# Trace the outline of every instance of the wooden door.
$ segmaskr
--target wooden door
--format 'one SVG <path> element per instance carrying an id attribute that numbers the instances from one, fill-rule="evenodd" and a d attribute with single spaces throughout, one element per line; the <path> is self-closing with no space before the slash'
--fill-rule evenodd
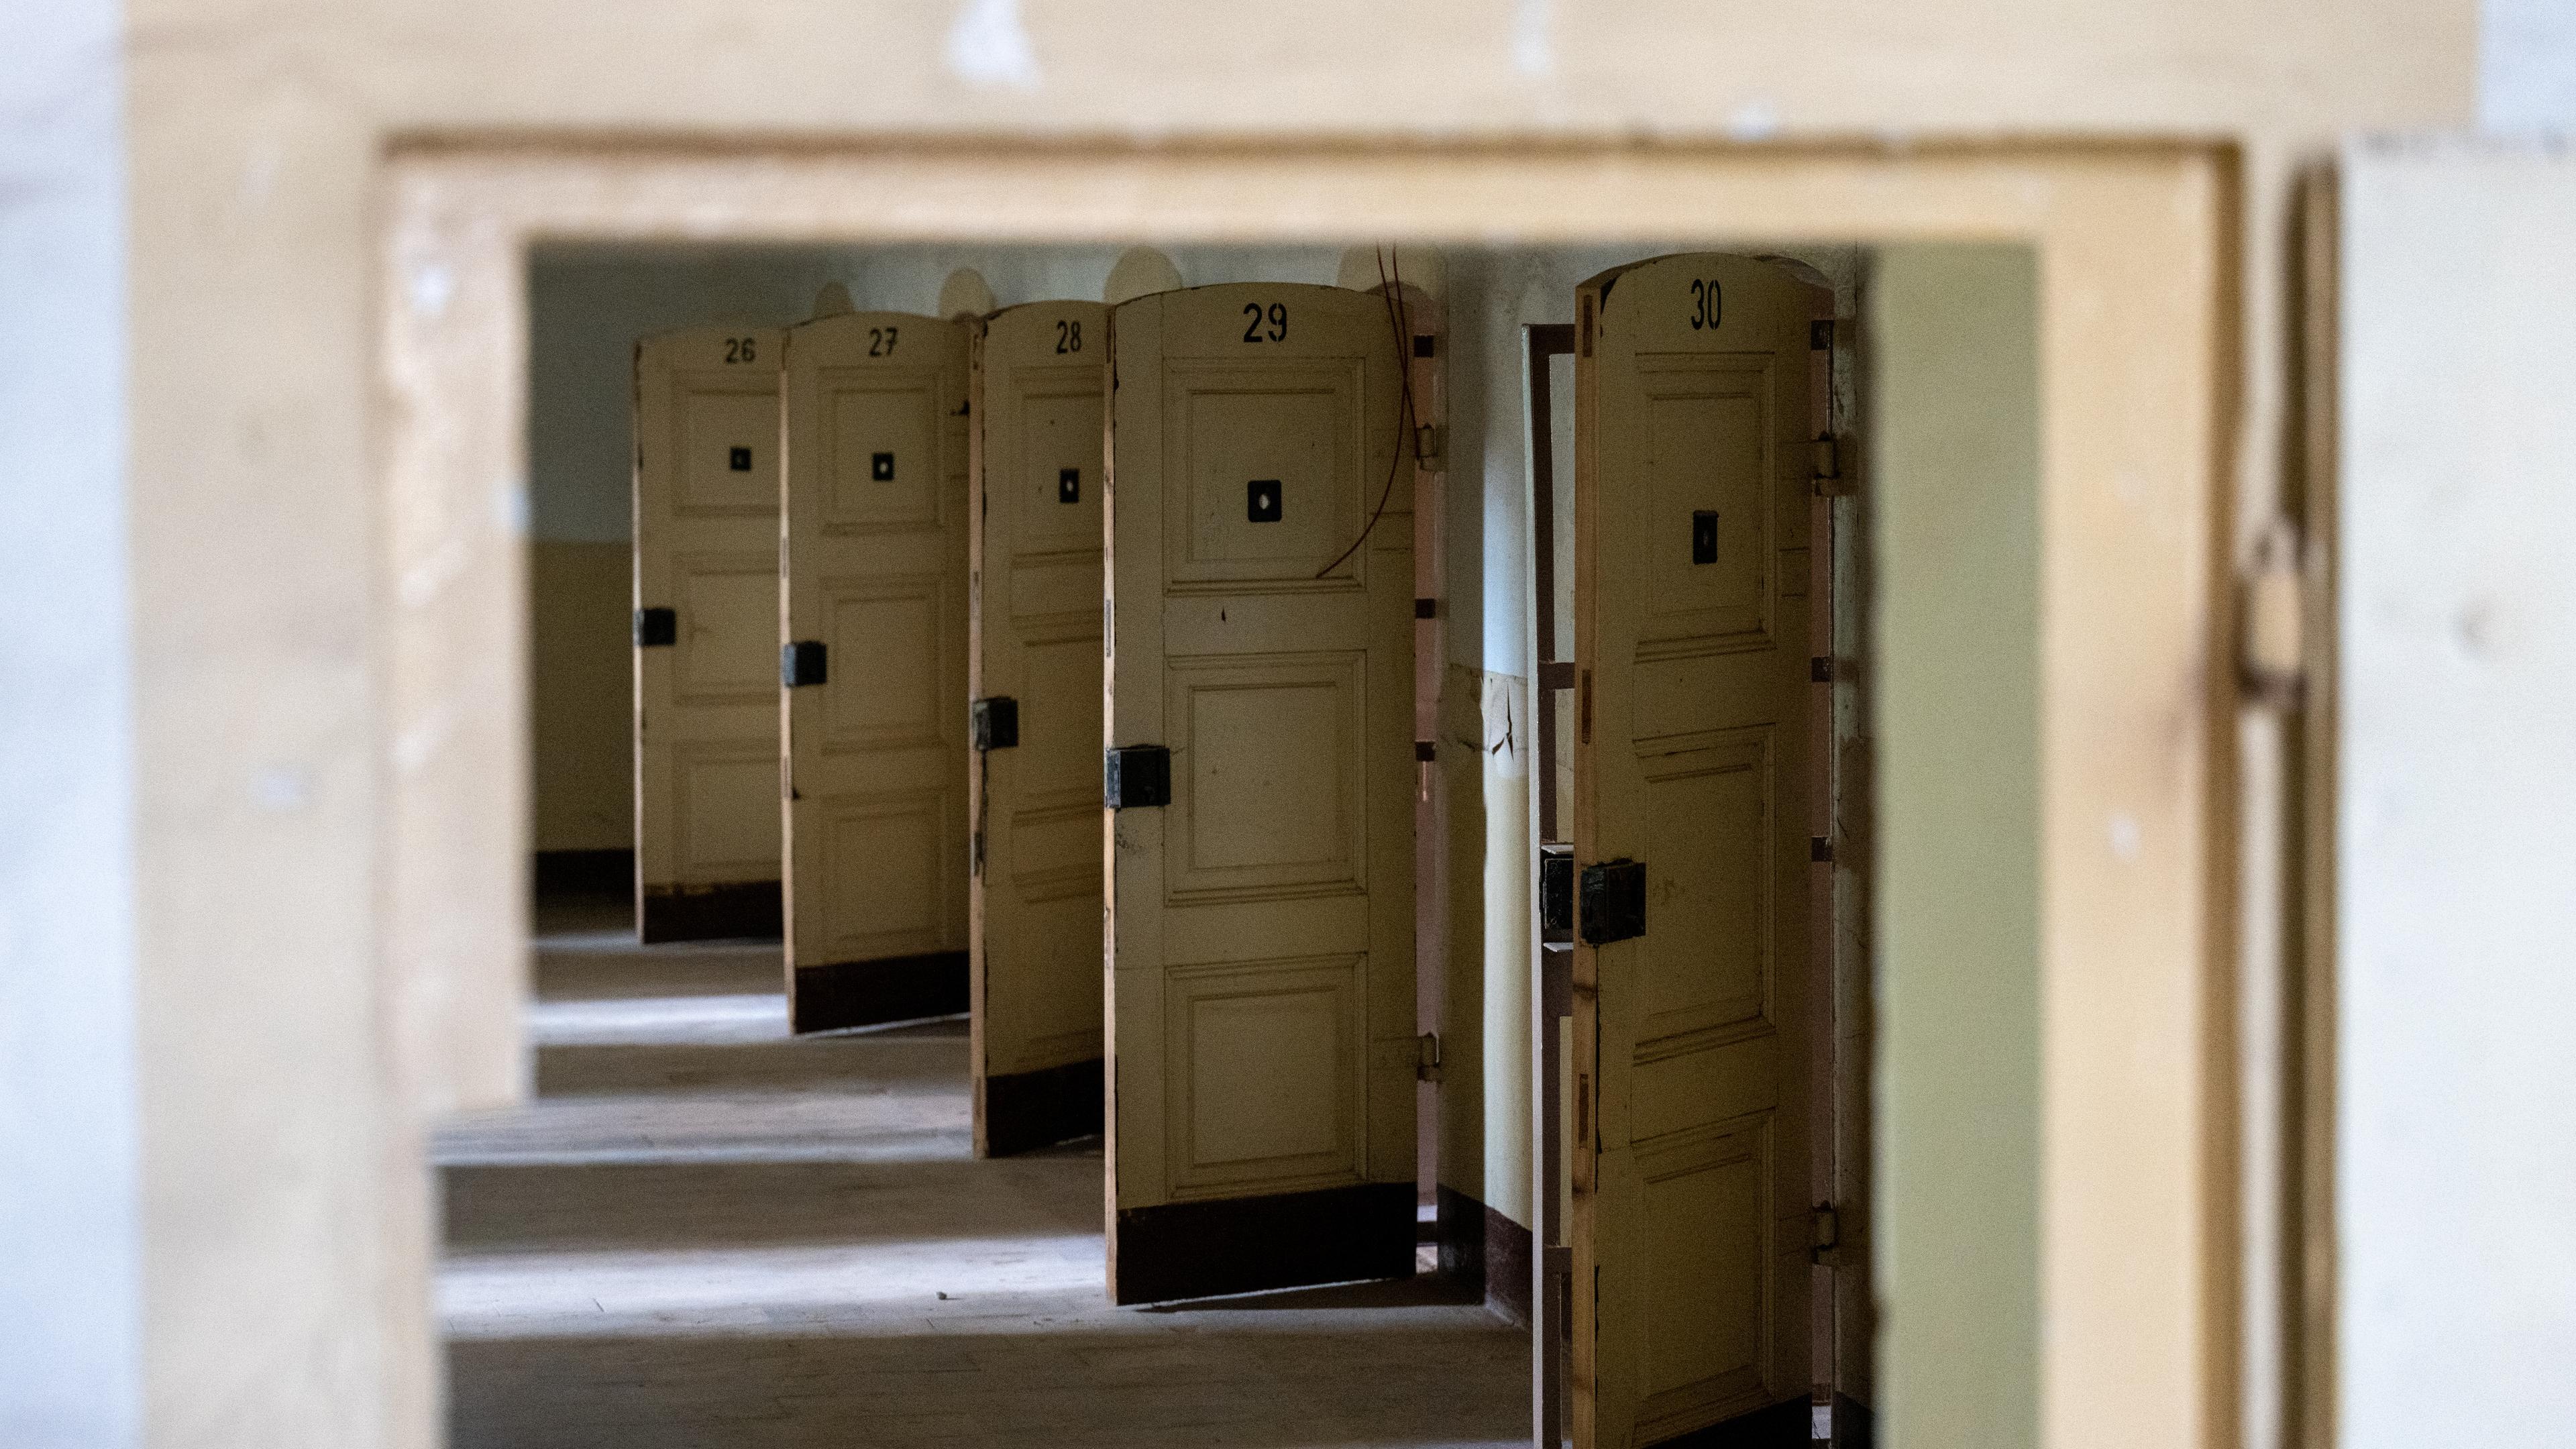
<path id="1" fill-rule="evenodd" d="M 976 507 L 972 511 L 973 615 L 969 668 L 975 759 L 967 784 L 974 830 L 972 900 L 974 1125 L 979 1155 L 1004 1155 L 1102 1130 L 1103 987 L 1101 850 L 1103 389 L 1108 343 L 1104 305 L 1063 300 L 1009 308 L 987 318 L 976 344 L 972 378 Z"/>
<path id="2" fill-rule="evenodd" d="M 644 942 L 774 934 L 779 930 L 781 860 L 777 729 L 778 363 L 781 334 L 772 328 L 707 327 L 646 339 L 635 348 L 633 396 L 633 712 L 638 932 Z"/>
<path id="3" fill-rule="evenodd" d="M 1123 1304 L 1411 1272 L 1415 1237 L 1411 446 L 1403 413 L 1396 325 L 1381 297 L 1332 287 L 1252 284 L 1160 292 L 1112 312 L 1108 871 L 1110 1284 Z"/>
<path id="4" fill-rule="evenodd" d="M 1813 440 L 1821 429 L 1810 323 L 1831 299 L 1774 264 L 1707 254 L 1664 257 L 1599 275 L 1577 290 L 1575 820 L 1577 942 L 1574 959 L 1573 1419 L 1578 1446 L 1648 1444 L 1810 1395 L 1813 1189 L 1809 1076 L 1813 875 L 1817 701 L 1810 652 L 1817 561 L 1811 557 Z"/>
<path id="5" fill-rule="evenodd" d="M 967 1004 L 967 328 L 911 314 L 847 313 L 789 329 L 784 344 L 782 432 L 785 450 L 779 679 L 785 693 L 786 945 L 792 1021 L 803 1032 L 965 1011 Z"/>

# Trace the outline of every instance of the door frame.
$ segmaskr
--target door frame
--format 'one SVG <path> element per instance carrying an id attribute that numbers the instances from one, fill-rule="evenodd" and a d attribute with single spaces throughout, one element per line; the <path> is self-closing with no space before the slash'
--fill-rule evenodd
<path id="1" fill-rule="evenodd" d="M 740 146 L 676 140 L 631 144 L 536 136 L 397 139 L 379 175 L 379 518 L 380 1001 L 402 1099 L 488 1107 L 518 1099 L 530 1074 L 520 1013 L 527 977 L 526 568 L 516 491 L 525 474 L 527 251 L 542 242 L 1348 241 L 1337 219 L 1365 216 L 1382 239 L 1537 244 L 1670 241 L 2014 241 L 2034 248 L 2041 278 L 2040 860 L 2042 1441 L 2052 1444 L 2221 1444 L 2233 1438 L 2238 1282 L 2232 1011 L 2238 838 L 2227 527 L 2238 420 L 2240 173 L 2232 148 L 2184 142 L 1729 145 L 1559 140 L 1449 144 L 1350 137 L 1160 145 L 906 140 Z"/>

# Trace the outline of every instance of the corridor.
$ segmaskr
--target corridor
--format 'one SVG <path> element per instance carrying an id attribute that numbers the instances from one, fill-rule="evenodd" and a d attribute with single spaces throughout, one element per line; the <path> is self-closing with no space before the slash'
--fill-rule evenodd
<path id="1" fill-rule="evenodd" d="M 521 1111 L 450 1127 L 435 1142 L 447 1217 L 437 1302 L 448 1348 L 451 1442 L 458 1449 L 738 1449 L 815 1445 L 1498 1445 L 1527 1443 L 1526 1334 L 1437 1279 L 1284 1292 L 1169 1308 L 1113 1310 L 1103 1294 L 1102 1162 L 1097 1141 L 1025 1158 L 973 1161 L 962 1019 L 796 1041 L 787 1034 L 777 946 L 724 943 L 637 948 L 619 902 L 541 912 L 533 1033 L 538 1097 Z"/>

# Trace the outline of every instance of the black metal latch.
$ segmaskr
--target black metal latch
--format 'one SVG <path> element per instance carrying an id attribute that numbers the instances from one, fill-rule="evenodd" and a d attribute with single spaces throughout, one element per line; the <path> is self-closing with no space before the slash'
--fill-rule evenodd
<path id="1" fill-rule="evenodd" d="M 1019 741 L 1017 701 L 1010 697 L 990 697 L 973 701 L 970 707 L 970 728 L 973 748 L 979 752 L 1015 747 Z"/>
<path id="2" fill-rule="evenodd" d="M 1570 846 L 1559 843 L 1546 843 L 1540 847 L 1539 872 L 1540 920 L 1544 942 L 1571 942 L 1574 922 L 1575 874 Z"/>
<path id="3" fill-rule="evenodd" d="M 1579 883 L 1579 912 L 1582 940 L 1589 945 L 1598 946 L 1642 936 L 1646 929 L 1646 863 L 1622 859 L 1583 867 Z"/>
<path id="4" fill-rule="evenodd" d="M 827 656 L 825 643 L 810 640 L 788 643 L 781 647 L 781 681 L 783 686 L 791 688 L 821 685 L 827 682 Z"/>
<path id="5" fill-rule="evenodd" d="M 1154 744 L 1111 748 L 1105 752 L 1104 779 L 1104 800 L 1109 809 L 1119 809 L 1167 806 L 1170 801 L 1170 756 L 1168 748 Z"/>
<path id="6" fill-rule="evenodd" d="M 633 641 L 636 647 L 667 647 L 675 645 L 677 637 L 676 610 L 669 607 L 646 607 L 635 610 L 633 617 Z"/>

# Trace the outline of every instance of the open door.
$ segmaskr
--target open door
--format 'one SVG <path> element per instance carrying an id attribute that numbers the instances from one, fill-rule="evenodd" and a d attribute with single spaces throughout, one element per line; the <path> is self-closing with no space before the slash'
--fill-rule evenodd
<path id="1" fill-rule="evenodd" d="M 974 1132 L 978 1155 L 1003 1155 L 1099 1132 L 1102 1126 L 1101 785 L 1103 401 L 1108 309 L 1099 303 L 1064 301 L 1017 306 L 992 314 L 975 344 L 972 380 L 976 507 L 972 511 L 973 621 L 969 671 L 975 763 L 971 772 Z"/>
<path id="2" fill-rule="evenodd" d="M 779 680 L 784 689 L 786 961 L 793 1027 L 803 1033 L 967 1010 L 967 328 L 911 314 L 845 313 L 790 328 L 783 344 L 784 481 Z"/>
<path id="3" fill-rule="evenodd" d="M 634 350 L 633 531 L 634 738 L 638 933 L 644 942 L 776 934 L 781 921 L 777 698 L 774 683 L 779 488 L 777 419 L 779 331 L 759 328 L 707 327 L 645 339 Z"/>
<path id="4" fill-rule="evenodd" d="M 1812 913 L 1829 842 L 1816 836 L 1819 678 L 1809 647 L 1821 563 L 1812 533 L 1814 442 L 1824 427 L 1813 347 L 1830 345 L 1831 296 L 1777 265 L 1733 256 L 1682 254 L 1603 273 L 1578 289 L 1576 355 L 1575 897 L 1572 1421 L 1578 1446 L 1646 1444 L 1802 1400 L 1813 1391 L 1813 1022 L 1822 952 Z"/>
<path id="5" fill-rule="evenodd" d="M 1110 1285 L 1120 1304 L 1410 1273 L 1414 1262 L 1416 1033 L 1413 895 L 1412 458 L 1395 318 L 1383 297 L 1327 286 L 1242 284 L 1164 292 L 1125 303 L 1112 312 L 1107 793 Z"/>

